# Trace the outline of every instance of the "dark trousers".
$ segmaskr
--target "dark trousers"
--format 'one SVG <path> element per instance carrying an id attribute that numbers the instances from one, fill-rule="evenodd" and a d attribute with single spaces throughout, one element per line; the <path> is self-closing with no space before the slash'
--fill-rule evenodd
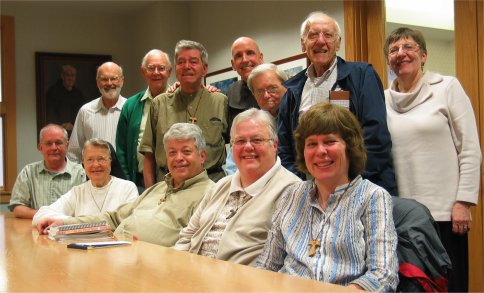
<path id="1" fill-rule="evenodd" d="M 448 292 L 468 292 L 468 242 L 468 238 L 467 234 L 457 234 L 452 232 L 452 222 L 437 222 L 439 228 L 440 238 L 448 254 L 452 264 L 452 269 L 448 274 Z"/>

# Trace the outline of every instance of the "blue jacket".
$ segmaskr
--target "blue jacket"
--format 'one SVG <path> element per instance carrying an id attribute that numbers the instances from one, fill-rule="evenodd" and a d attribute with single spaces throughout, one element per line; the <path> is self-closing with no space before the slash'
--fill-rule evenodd
<path id="1" fill-rule="evenodd" d="M 134 95 L 127 100 L 123 106 L 118 123 L 116 135 L 116 153 L 121 167 L 128 179 L 136 184 L 138 163 L 137 156 L 137 151 L 140 127 L 145 101 L 140 101 L 146 91 L 144 90 Z"/>
<path id="2" fill-rule="evenodd" d="M 365 145 L 367 153 L 367 159 L 366 168 L 363 177 L 384 188 L 394 196 L 398 195 L 391 153 L 392 144 L 386 121 L 386 109 L 382 84 L 375 70 L 368 63 L 348 62 L 337 56 L 337 80 L 332 89 L 337 87 L 350 92 L 350 110 L 357 118 L 363 128 Z M 277 128 L 279 141 L 278 152 L 282 165 L 300 177 L 304 179 L 305 175 L 295 169 L 295 146 L 293 132 L 297 127 L 303 87 L 307 79 L 306 69 L 285 82 L 287 91 L 281 102 L 277 122 Z"/>

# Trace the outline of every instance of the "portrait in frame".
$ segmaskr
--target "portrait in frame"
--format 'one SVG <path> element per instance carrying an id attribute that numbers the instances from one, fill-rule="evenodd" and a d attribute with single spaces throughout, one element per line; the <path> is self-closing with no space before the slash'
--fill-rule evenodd
<path id="1" fill-rule="evenodd" d="M 223 69 L 212 72 L 207 74 L 205 78 L 205 85 L 212 85 L 220 89 L 222 93 L 226 94 L 227 91 L 231 84 L 237 81 L 239 77 L 236 71 L 233 70 L 231 66 Z M 302 53 L 300 54 L 270 62 L 276 65 L 287 74 L 289 78 L 293 76 L 301 71 L 307 67 L 309 63 L 306 53 Z"/>
<path id="2" fill-rule="evenodd" d="M 103 63 L 112 60 L 112 55 L 106 55 L 79 54 L 61 53 L 35 52 L 35 58 L 36 66 L 37 126 L 38 132 L 44 126 L 50 123 L 55 123 L 63 126 L 70 133 L 79 109 L 84 104 L 100 96 L 96 81 L 96 76 L 97 68 Z"/>

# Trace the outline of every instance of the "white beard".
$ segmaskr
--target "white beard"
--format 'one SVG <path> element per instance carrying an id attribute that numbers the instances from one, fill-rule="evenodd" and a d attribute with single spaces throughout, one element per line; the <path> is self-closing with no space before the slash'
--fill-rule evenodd
<path id="1" fill-rule="evenodd" d="M 114 100 L 118 99 L 119 96 L 121 91 L 121 87 L 117 87 L 113 89 L 105 90 L 104 88 L 100 87 L 99 90 L 102 96 L 110 100 Z"/>

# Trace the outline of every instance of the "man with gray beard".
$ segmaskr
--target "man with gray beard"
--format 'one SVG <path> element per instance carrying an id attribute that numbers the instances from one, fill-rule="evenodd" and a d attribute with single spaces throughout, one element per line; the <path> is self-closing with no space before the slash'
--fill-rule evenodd
<path id="1" fill-rule="evenodd" d="M 68 152 L 68 158 L 73 161 L 77 162 L 81 162 L 81 151 L 83 146 L 86 141 L 92 138 L 100 138 L 105 140 L 115 146 L 116 130 L 122 107 L 127 99 L 120 95 L 124 80 L 123 71 L 120 66 L 112 62 L 107 62 L 98 67 L 96 78 L 97 86 L 102 96 L 83 105 L 77 115 L 70 141 Z"/>

